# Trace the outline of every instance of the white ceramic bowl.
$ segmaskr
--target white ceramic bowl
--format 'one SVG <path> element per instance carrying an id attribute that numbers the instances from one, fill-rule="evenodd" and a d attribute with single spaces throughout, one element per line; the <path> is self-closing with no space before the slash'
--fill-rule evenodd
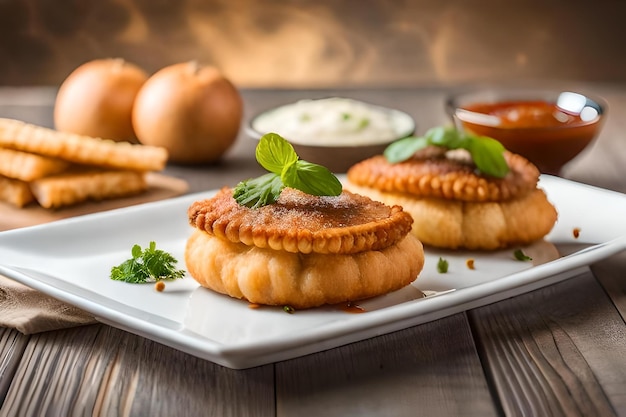
<path id="1" fill-rule="evenodd" d="M 263 135 L 270 132 L 279 134 L 291 143 L 301 159 L 322 165 L 334 172 L 346 172 L 349 167 L 362 160 L 381 153 L 391 142 L 409 136 L 415 132 L 415 123 L 413 118 L 405 112 L 352 99 L 337 97 L 318 99 L 307 99 L 279 106 L 256 115 L 250 119 L 245 128 L 249 136 L 257 140 Z"/>

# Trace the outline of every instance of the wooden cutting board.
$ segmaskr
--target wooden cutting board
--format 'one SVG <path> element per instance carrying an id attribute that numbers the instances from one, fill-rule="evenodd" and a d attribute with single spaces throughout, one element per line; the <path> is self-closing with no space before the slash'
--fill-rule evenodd
<path id="1" fill-rule="evenodd" d="M 147 191 L 139 195 L 96 202 L 86 202 L 73 206 L 56 210 L 49 210 L 33 204 L 23 208 L 18 208 L 0 201 L 0 231 L 41 224 L 61 219 L 144 203 L 162 200 L 184 194 L 188 191 L 188 185 L 186 181 L 176 178 L 156 173 L 149 173 L 146 178 L 149 186 Z"/>

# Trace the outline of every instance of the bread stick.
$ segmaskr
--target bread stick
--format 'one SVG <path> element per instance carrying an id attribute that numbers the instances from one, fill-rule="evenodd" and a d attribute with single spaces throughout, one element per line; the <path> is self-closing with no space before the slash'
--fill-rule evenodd
<path id="1" fill-rule="evenodd" d="M 44 208 L 53 209 L 72 205 L 90 200 L 102 200 L 139 194 L 147 189 L 147 183 L 143 172 L 128 170 L 112 170 L 98 171 L 91 170 L 84 172 L 71 172 L 43 178 L 30 183 L 30 188 L 38 203 Z"/>
<path id="2" fill-rule="evenodd" d="M 60 132 L 47 128 L 12 119 L 0 118 L 0 147 L 12 149 L 60 159 L 71 162 L 109 168 L 143 171 L 159 171 L 165 167 L 169 155 L 165 148 L 135 144 Z"/>
<path id="3" fill-rule="evenodd" d="M 30 153 L 3 148 L 0 148 L 0 175 L 10 178 L 17 179 L 24 181 L 30 181 L 50 175 L 59 173 L 65 170 L 69 167 L 70 163 L 56 158 L 52 158 Z"/>
<path id="4" fill-rule="evenodd" d="M 2 201 L 11 204 L 20 208 L 25 206 L 34 201 L 34 197 L 27 182 L 5 177 L 0 175 L 0 201 Z"/>

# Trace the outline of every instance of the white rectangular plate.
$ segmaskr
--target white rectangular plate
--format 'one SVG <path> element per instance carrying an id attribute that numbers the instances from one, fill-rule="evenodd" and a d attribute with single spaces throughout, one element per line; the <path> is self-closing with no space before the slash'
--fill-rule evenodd
<path id="1" fill-rule="evenodd" d="M 352 315 L 339 305 L 287 313 L 280 308 L 264 307 L 252 310 L 246 302 L 229 298 L 199 287 L 191 277 L 167 283 L 164 293 L 155 291 L 153 284 L 134 285 L 109 279 L 110 268 L 130 257 L 130 249 L 135 243 L 145 247 L 153 240 L 158 246 L 183 261 L 185 243 L 192 230 L 187 223 L 186 209 L 193 201 L 210 196 L 212 192 L 194 194 L 174 199 L 104 212 L 0 233 L 0 273 L 24 284 L 91 312 L 101 321 L 230 368 L 241 369 L 296 357 L 409 327 L 532 290 L 573 276 L 587 265 L 626 249 L 626 195 L 584 185 L 555 177 L 542 176 L 540 183 L 559 212 L 559 220 L 547 239 L 522 249 L 534 258 L 534 262 L 523 262 L 513 259 L 513 249 L 487 253 L 426 249 L 426 264 L 420 276 L 412 285 L 394 293 L 358 303 L 366 312 Z M 440 256 L 449 262 L 449 270 L 445 275 L 436 271 Z M 566 256 L 560 256 L 556 248 L 574 245 L 578 250 Z M 474 258 L 475 269 L 469 269 L 466 264 L 468 258 Z M 574 236 L 574 229 L 580 229 L 579 237 Z"/>

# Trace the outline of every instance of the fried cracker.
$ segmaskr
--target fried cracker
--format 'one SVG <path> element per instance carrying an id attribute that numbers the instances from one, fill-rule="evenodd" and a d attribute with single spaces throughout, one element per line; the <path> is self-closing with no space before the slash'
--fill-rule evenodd
<path id="1" fill-rule="evenodd" d="M 5 177 L 0 174 L 0 201 L 6 202 L 21 208 L 34 201 L 34 197 L 29 186 L 26 182 L 15 179 Z"/>
<path id="2" fill-rule="evenodd" d="M 9 178 L 18 179 L 24 181 L 30 181 L 50 175 L 59 173 L 67 169 L 70 164 L 68 162 L 58 159 L 4 148 L 0 148 L 0 174 Z"/>
<path id="3" fill-rule="evenodd" d="M 67 161 L 82 164 L 110 168 L 143 171 L 158 171 L 164 169 L 168 156 L 166 148 L 129 143 L 66 133 L 12 119 L 0 119 L 0 147 L 34 153 L 45 156 L 58 158 Z"/>
<path id="4" fill-rule="evenodd" d="M 82 172 L 69 172 L 36 180 L 30 183 L 30 187 L 38 203 L 45 208 L 58 208 L 72 205 L 90 200 L 94 201 L 135 195 L 145 191 L 148 186 L 143 172 L 128 170 L 91 170 Z"/>

